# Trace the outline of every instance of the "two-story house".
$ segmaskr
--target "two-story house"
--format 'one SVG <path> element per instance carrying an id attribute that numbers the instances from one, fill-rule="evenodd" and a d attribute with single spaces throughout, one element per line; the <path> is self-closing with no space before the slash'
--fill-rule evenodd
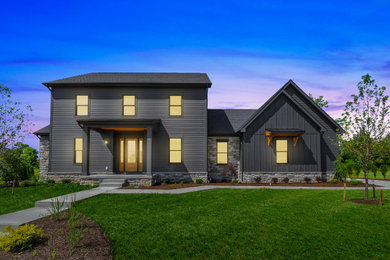
<path id="1" fill-rule="evenodd" d="M 99 182 L 106 178 L 122 178 L 133 185 L 151 185 L 166 179 L 177 181 L 184 179 L 191 182 L 196 179 L 221 181 L 231 180 L 232 176 L 230 169 L 234 168 L 240 181 L 253 182 L 257 176 L 266 182 L 275 177 L 281 179 L 287 177 L 292 181 L 302 181 L 304 177 L 329 179 L 334 168 L 333 161 L 337 155 L 337 147 L 331 142 L 340 126 L 308 97 L 294 82 L 289 81 L 264 104 L 257 110 L 245 109 L 208 109 L 208 91 L 212 84 L 206 73 L 92 73 L 78 76 L 42 83 L 51 91 L 50 124 L 34 133 L 40 138 L 40 174 L 42 178 L 70 178 L 85 181 Z"/>

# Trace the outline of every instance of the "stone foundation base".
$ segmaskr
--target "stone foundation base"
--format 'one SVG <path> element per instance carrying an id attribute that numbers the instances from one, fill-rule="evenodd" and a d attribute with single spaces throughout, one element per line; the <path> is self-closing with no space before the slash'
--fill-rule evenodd
<path id="1" fill-rule="evenodd" d="M 196 179 L 201 179 L 204 181 L 202 182 L 207 182 L 207 172 L 194 173 L 182 172 L 156 172 L 154 173 L 153 174 L 153 184 L 158 184 L 162 182 L 164 180 L 169 180 L 169 182 L 173 183 L 177 183 L 181 181 L 181 180 L 185 180 L 188 182 L 196 182 Z"/>
<path id="2" fill-rule="evenodd" d="M 310 172 L 306 173 L 242 173 L 239 177 L 240 180 L 244 183 L 255 183 L 257 177 L 260 177 L 262 183 L 269 183 L 271 182 L 273 178 L 277 178 L 279 182 L 283 182 L 283 179 L 287 177 L 288 178 L 290 183 L 300 183 L 305 182 L 305 178 L 310 178 L 311 183 L 312 182 L 317 182 L 317 178 L 321 178 L 321 181 L 328 181 L 332 178 L 334 174 L 331 172 L 324 173 L 318 172 Z"/>

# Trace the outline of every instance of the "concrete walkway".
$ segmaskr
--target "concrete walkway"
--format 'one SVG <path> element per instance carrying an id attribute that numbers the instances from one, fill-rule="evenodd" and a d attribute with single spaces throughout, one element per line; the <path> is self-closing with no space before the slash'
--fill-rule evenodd
<path id="1" fill-rule="evenodd" d="M 11 226 L 16 227 L 35 220 L 46 216 L 50 215 L 48 209 L 51 205 L 51 203 L 56 201 L 64 202 L 62 210 L 66 210 L 70 206 L 72 201 L 75 200 L 76 202 L 110 191 L 116 188 L 105 188 L 99 187 L 97 188 L 91 189 L 65 195 L 43 200 L 35 202 L 35 207 L 11 213 L 0 215 L 0 231 L 6 226 Z"/>

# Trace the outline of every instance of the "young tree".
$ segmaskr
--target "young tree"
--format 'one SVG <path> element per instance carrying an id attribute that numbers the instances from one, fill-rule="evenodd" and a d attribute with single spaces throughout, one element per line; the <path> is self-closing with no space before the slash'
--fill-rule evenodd
<path id="1" fill-rule="evenodd" d="M 388 97 L 385 93 L 386 87 L 380 87 L 375 84 L 375 80 L 368 74 L 362 76 L 362 80 L 357 84 L 358 94 L 352 95 L 352 101 L 347 102 L 342 116 L 341 125 L 345 131 L 338 133 L 338 140 L 342 149 L 351 154 L 364 171 L 365 177 L 365 194 L 364 198 L 368 200 L 368 175 L 370 166 L 373 165 L 376 159 L 384 157 L 389 146 L 388 138 L 385 138 L 389 127 L 389 111 L 390 107 L 387 103 Z"/>
<path id="2" fill-rule="evenodd" d="M 18 141 L 22 140 L 25 135 L 31 132 L 29 128 L 32 125 L 28 119 L 28 113 L 32 111 L 31 106 L 22 107 L 21 103 L 13 100 L 11 96 L 12 90 L 0 84 L 0 152 L 7 147 L 11 147 L 17 143 Z"/>
<path id="3" fill-rule="evenodd" d="M 4 181 L 12 181 L 12 194 L 14 194 L 15 190 L 16 182 L 22 178 L 24 174 L 24 170 L 26 169 L 26 165 L 25 160 L 24 158 L 20 156 L 20 152 L 15 148 L 4 148 L 2 152 L 0 154 L 0 170 L 1 176 Z"/>
<path id="4" fill-rule="evenodd" d="M 29 145 L 18 142 L 17 144 L 16 142 L 15 148 L 19 151 L 21 156 L 25 158 L 26 162 L 27 165 L 33 167 L 33 168 L 37 168 L 39 167 L 38 156 L 38 151 L 34 148 L 30 147 Z"/>
<path id="5" fill-rule="evenodd" d="M 309 93 L 309 97 L 319 106 L 322 108 L 328 108 L 328 101 L 324 100 L 323 96 L 319 96 L 318 98 L 314 98 L 311 93 Z"/>

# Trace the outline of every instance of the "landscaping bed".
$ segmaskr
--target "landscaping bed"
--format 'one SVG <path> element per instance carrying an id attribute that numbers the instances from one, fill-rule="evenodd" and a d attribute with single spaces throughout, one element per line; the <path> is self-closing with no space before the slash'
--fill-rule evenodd
<path id="1" fill-rule="evenodd" d="M 326 182 L 322 182 L 318 183 L 277 183 L 273 184 L 267 183 L 209 183 L 199 184 L 195 183 L 177 184 L 170 184 L 150 186 L 151 187 L 138 186 L 134 187 L 134 186 L 123 187 L 120 189 L 178 189 L 191 187 L 204 186 L 258 186 L 262 186 L 266 187 L 271 186 L 280 186 L 313 187 L 343 187 L 345 183 L 337 183 L 337 184 Z M 352 185 L 347 182 L 347 187 L 365 187 L 365 183 L 361 184 Z M 368 185 L 371 187 L 373 185 Z M 380 187 L 379 185 L 375 187 Z"/>
<path id="2" fill-rule="evenodd" d="M 69 227 L 67 219 L 52 219 L 48 217 L 33 221 L 28 224 L 34 224 L 43 229 L 44 237 L 44 241 L 30 249 L 25 250 L 19 253 L 15 253 L 0 251 L 0 260 L 13 259 L 67 259 L 71 260 L 78 259 L 93 259 L 97 260 L 102 259 L 112 259 L 112 254 L 109 240 L 100 225 L 91 219 L 85 217 L 85 230 L 79 243 L 72 254 L 72 249 L 68 241 L 68 233 Z"/>

